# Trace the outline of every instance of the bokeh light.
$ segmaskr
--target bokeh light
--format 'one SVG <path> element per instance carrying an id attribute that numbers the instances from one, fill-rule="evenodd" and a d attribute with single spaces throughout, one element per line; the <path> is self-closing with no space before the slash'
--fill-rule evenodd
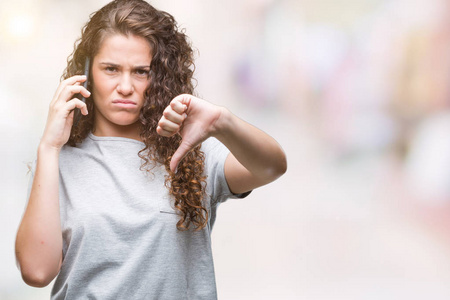
<path id="1" fill-rule="evenodd" d="M 28 14 L 20 13 L 16 13 L 18 14 L 13 14 L 10 18 L 6 20 L 7 26 L 7 31 L 10 38 L 14 40 L 18 40 L 25 39 L 31 37 L 33 33 L 33 29 L 35 28 L 35 21 L 32 15 Z"/>

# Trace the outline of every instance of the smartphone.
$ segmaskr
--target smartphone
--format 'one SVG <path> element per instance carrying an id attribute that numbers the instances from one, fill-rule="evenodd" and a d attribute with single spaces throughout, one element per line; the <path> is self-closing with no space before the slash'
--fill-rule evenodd
<path id="1" fill-rule="evenodd" d="M 86 57 L 84 69 L 84 75 L 86 76 L 86 80 L 83 84 L 83 87 L 87 89 L 89 80 L 90 66 L 90 58 L 88 57 Z M 86 100 L 84 96 L 82 96 L 81 100 L 85 103 L 86 103 Z"/>
<path id="2" fill-rule="evenodd" d="M 86 57 L 84 68 L 84 74 L 86 77 L 86 81 L 84 81 L 83 86 L 83 87 L 87 89 L 88 87 L 89 80 L 90 66 L 90 58 L 88 57 Z M 82 115 L 79 109 L 76 109 L 75 111 L 74 122 L 74 126 L 78 126 L 77 125 Z M 85 103 L 86 103 L 86 101 L 85 97 L 80 94 L 77 94 L 78 98 Z"/>

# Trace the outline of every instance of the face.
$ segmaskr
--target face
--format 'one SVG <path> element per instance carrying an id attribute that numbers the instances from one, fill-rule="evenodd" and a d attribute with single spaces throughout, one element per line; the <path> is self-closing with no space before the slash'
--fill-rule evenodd
<path id="1" fill-rule="evenodd" d="M 101 136 L 124 136 L 124 133 L 137 133 L 139 126 L 137 122 L 139 118 L 139 114 L 144 102 L 144 93 L 149 84 L 149 75 L 151 59 L 151 48 L 148 42 L 143 38 L 132 35 L 127 36 L 119 34 L 115 34 L 106 38 L 103 42 L 96 56 L 94 57 L 92 65 L 92 95 L 95 105 L 95 134 Z"/>

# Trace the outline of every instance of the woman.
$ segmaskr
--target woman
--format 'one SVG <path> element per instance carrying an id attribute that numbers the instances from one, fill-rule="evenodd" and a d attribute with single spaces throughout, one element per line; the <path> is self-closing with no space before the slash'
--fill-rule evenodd
<path id="1" fill-rule="evenodd" d="M 47 123 L 40 143 L 27 206 L 16 238 L 16 256 L 24 281 L 31 286 L 44 287 L 56 277 L 51 299 L 217 299 L 210 236 L 218 204 L 231 197 L 243 198 L 253 189 L 273 181 L 286 171 L 286 159 L 283 151 L 274 139 L 238 118 L 225 108 L 213 105 L 192 95 L 194 91 L 192 83 L 193 67 L 192 50 L 172 16 L 156 9 L 141 0 L 112 1 L 94 14 L 84 28 L 59 86 L 51 103 Z M 86 90 L 83 86 L 87 76 L 82 75 L 85 58 L 91 58 L 89 83 Z M 77 94 L 87 97 L 86 103 L 76 98 Z M 80 110 L 82 115 L 78 122 L 73 121 Z"/>

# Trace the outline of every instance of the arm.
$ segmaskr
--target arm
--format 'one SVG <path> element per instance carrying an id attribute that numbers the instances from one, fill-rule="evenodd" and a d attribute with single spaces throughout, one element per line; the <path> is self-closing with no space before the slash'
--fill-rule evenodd
<path id="1" fill-rule="evenodd" d="M 231 152 L 225 162 L 225 174 L 227 182 L 231 191 L 236 194 L 243 193 L 258 187 L 269 183 L 275 180 L 286 172 L 287 164 L 285 153 L 277 142 L 267 134 L 253 126 L 238 118 L 225 108 L 221 108 L 222 112 L 220 117 L 216 123 L 217 130 L 214 136 L 224 144 Z"/>
<path id="2" fill-rule="evenodd" d="M 158 134 L 165 136 L 170 136 L 179 132 L 182 137 L 182 143 L 173 156 L 170 169 L 175 170 L 180 160 L 194 147 L 211 136 L 215 137 L 223 143 L 231 152 L 225 163 L 225 174 L 228 185 L 233 193 L 242 193 L 263 185 L 275 180 L 285 172 L 287 165 L 284 151 L 274 139 L 262 131 L 238 118 L 225 108 L 217 106 L 190 95 L 182 95 L 175 97 L 164 112 L 157 129 Z"/>
<path id="3" fill-rule="evenodd" d="M 59 87 L 51 104 L 46 127 L 38 149 L 36 170 L 27 206 L 17 233 L 15 249 L 17 262 L 24 280 L 27 284 L 37 287 L 47 286 L 59 272 L 62 261 L 62 238 L 59 208 L 59 154 L 62 147 L 68 140 L 73 120 L 73 110 L 76 106 L 81 109 L 83 114 L 87 114 L 86 104 L 77 99 L 69 99 L 75 94 L 80 92 L 85 96 L 89 96 L 89 92 L 79 84 L 85 78 L 81 76 L 74 76 L 62 82 Z"/>
<path id="4" fill-rule="evenodd" d="M 57 149 L 52 149 L 48 148 L 44 145 L 39 145 L 36 169 L 28 204 L 17 234 L 16 243 L 16 256 L 24 281 L 31 286 L 40 287 L 47 286 L 59 271 L 62 259 L 62 237 L 60 224 L 59 201 L 58 189 L 59 181 L 59 170 L 58 166 L 59 152 Z"/>

